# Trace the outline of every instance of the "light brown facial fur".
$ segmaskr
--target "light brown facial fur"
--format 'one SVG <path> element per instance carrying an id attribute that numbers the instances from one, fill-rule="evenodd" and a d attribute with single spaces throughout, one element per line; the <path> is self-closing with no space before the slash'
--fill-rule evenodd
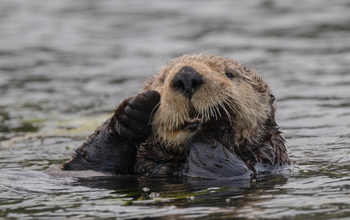
<path id="1" fill-rule="evenodd" d="M 270 116 L 273 109 L 270 103 L 271 93 L 269 86 L 251 69 L 247 69 L 243 66 L 233 60 L 226 58 L 221 58 L 214 55 L 184 55 L 184 56 L 171 60 L 162 68 L 160 72 L 146 82 L 141 92 L 149 90 L 155 90 L 159 92 L 161 96 L 160 103 L 157 110 L 154 114 L 152 125 L 153 140 L 162 143 L 168 149 L 181 151 L 187 148 L 187 142 L 201 127 L 199 126 L 197 130 L 182 129 L 183 125 L 191 120 L 190 115 L 194 118 L 200 115 L 202 124 L 209 120 L 215 120 L 221 117 L 227 117 L 233 127 L 234 132 L 231 136 L 235 139 L 234 144 L 238 147 L 246 143 L 252 144 L 258 142 L 263 132 L 263 124 Z M 193 94 L 190 99 L 174 87 L 173 80 L 176 74 L 185 66 L 191 67 L 201 75 L 203 82 Z"/>

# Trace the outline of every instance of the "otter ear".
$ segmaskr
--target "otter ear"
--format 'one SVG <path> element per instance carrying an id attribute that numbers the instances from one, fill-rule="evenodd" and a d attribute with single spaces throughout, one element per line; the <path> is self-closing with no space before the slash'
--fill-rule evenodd
<path id="1" fill-rule="evenodd" d="M 270 104 L 272 104 L 275 100 L 275 96 L 271 94 L 270 95 L 271 99 L 270 97 Z"/>

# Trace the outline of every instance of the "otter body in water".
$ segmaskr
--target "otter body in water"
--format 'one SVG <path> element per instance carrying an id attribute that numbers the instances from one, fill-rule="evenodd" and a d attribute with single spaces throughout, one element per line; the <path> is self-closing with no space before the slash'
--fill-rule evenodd
<path id="1" fill-rule="evenodd" d="M 274 97 L 268 85 L 251 69 L 247 69 L 233 60 L 212 55 L 184 55 L 167 63 L 160 72 L 146 82 L 139 94 L 134 97 L 126 99 L 115 109 L 112 117 L 99 127 L 76 151 L 70 160 L 59 167 L 62 172 L 88 170 L 111 174 L 178 175 L 211 178 L 244 176 L 270 172 L 290 164 L 286 149 L 284 140 L 275 121 L 275 112 Z"/>

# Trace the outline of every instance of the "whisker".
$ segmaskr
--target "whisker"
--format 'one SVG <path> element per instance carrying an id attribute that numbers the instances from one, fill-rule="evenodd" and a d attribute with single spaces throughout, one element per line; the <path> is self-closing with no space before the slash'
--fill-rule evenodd
<path id="1" fill-rule="evenodd" d="M 221 107 L 225 112 L 228 118 L 231 125 L 232 125 L 231 116 L 229 112 L 227 110 L 224 104 L 223 103 L 219 103 L 219 104 Z"/>
<path id="2" fill-rule="evenodd" d="M 221 115 L 219 107 L 217 103 L 215 105 L 215 109 L 219 116 L 220 118 L 221 116 Z"/>
<path id="3" fill-rule="evenodd" d="M 153 116 L 155 112 L 155 111 L 160 105 L 160 101 L 152 110 L 150 115 Z M 151 116 L 148 122 L 148 125 L 150 125 L 152 117 Z"/>

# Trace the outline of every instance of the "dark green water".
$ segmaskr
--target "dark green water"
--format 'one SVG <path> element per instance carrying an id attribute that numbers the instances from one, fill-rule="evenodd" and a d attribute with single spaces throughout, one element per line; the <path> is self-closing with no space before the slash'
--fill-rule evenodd
<path id="1" fill-rule="evenodd" d="M 93 218 L 132 219 L 152 218 L 157 219 L 206 219 L 350 219 L 350 2 L 338 0 L 274 1 L 150 1 L 34 0 L 0 0 L 0 218 L 11 219 L 89 219 Z M 124 99 L 137 93 L 143 81 L 155 73 L 170 59 L 188 53 L 211 53 L 225 57 L 229 57 L 256 69 L 271 86 L 278 103 L 277 121 L 288 143 L 287 148 L 295 168 L 293 173 L 285 176 L 267 176 L 261 179 L 224 181 L 169 178 L 124 177 L 76 178 L 55 179 L 43 173 L 50 165 L 63 163 L 94 129 L 110 116 L 114 107 Z"/>

